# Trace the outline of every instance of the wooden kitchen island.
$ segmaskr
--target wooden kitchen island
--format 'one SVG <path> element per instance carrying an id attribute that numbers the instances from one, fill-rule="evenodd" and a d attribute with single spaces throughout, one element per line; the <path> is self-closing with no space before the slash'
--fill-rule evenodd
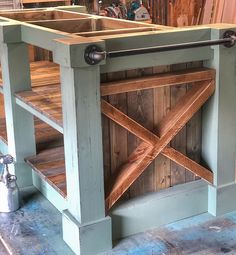
<path id="1" fill-rule="evenodd" d="M 4 12 L 0 13 L 1 72 L 0 89 L 2 96 L 0 131 L 0 152 L 11 154 L 17 160 L 11 170 L 17 175 L 20 188 L 35 185 L 52 204 L 62 212 L 63 238 L 76 254 L 95 254 L 112 248 L 112 239 L 122 237 L 207 211 L 214 215 L 222 214 L 236 209 L 236 203 L 231 202 L 235 192 L 236 120 L 234 110 L 236 106 L 234 98 L 236 90 L 235 81 L 236 47 L 213 46 L 119 56 L 115 58 L 109 57 L 109 53 L 136 49 L 221 39 L 226 31 L 236 31 L 236 26 L 228 24 L 181 28 L 175 28 L 115 19 L 86 14 L 83 7 L 74 6 L 63 9 L 57 8 Z M 94 52 L 87 52 L 94 48 L 108 54 L 101 61 L 91 60 Z M 41 51 L 41 55 L 30 61 L 29 54 Z"/>

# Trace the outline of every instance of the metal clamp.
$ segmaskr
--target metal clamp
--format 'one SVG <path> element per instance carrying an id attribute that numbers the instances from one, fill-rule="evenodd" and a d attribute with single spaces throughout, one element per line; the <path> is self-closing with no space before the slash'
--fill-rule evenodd
<path id="1" fill-rule="evenodd" d="M 144 54 L 148 54 L 152 53 L 169 51 L 186 49 L 203 47 L 208 46 L 219 45 L 223 45 L 228 48 L 232 47 L 235 45 L 236 41 L 236 32 L 232 31 L 233 30 L 229 30 L 224 33 L 224 34 L 222 39 L 191 42 L 176 44 L 166 45 L 162 46 L 158 46 L 143 48 L 131 49 L 116 51 L 107 52 L 102 50 L 99 46 L 95 45 L 89 45 L 85 50 L 84 58 L 86 63 L 90 65 L 95 65 L 108 58 L 113 58 L 120 57 L 137 55 Z"/>

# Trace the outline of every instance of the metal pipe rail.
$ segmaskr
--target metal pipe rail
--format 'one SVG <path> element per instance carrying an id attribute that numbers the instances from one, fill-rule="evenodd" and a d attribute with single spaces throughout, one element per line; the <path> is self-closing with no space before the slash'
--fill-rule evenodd
<path id="1" fill-rule="evenodd" d="M 169 51 L 187 49 L 192 48 L 196 48 L 208 46 L 219 45 L 223 45 L 226 47 L 231 47 L 235 45 L 236 41 L 236 32 L 229 30 L 224 33 L 224 34 L 222 39 L 212 40 L 199 41 L 195 42 L 191 42 L 176 44 L 166 45 L 162 46 L 158 46 L 143 48 L 132 49 L 115 51 L 108 52 L 104 51 L 102 51 L 102 49 L 96 45 L 90 45 L 86 48 L 84 56 L 84 58 L 87 64 L 91 65 L 95 65 L 104 60 L 108 58 L 114 58 L 128 56 L 132 56 L 136 55 L 152 53 Z"/>

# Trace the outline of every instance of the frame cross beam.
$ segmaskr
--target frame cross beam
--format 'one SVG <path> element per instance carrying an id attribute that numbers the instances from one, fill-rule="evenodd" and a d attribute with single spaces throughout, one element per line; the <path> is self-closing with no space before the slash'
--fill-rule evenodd
<path id="1" fill-rule="evenodd" d="M 205 180 L 209 183 L 213 183 L 213 173 L 209 170 L 200 165 L 181 153 L 168 146 L 170 142 L 192 117 L 203 105 L 214 92 L 215 88 L 215 84 L 214 79 L 202 82 L 196 82 L 193 87 L 186 94 L 167 115 L 161 122 L 156 130 L 152 132 L 148 130 L 139 124 L 104 100 L 102 100 L 102 111 L 106 116 L 138 137 L 143 141 L 130 155 L 127 162 L 123 165 L 109 188 L 109 192 L 106 198 L 106 210 L 108 211 L 132 184 L 144 171 L 160 153 L 174 161 Z"/>

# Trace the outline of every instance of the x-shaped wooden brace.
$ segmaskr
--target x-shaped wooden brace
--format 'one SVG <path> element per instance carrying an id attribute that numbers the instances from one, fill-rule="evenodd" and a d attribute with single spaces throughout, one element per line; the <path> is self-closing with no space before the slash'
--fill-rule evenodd
<path id="1" fill-rule="evenodd" d="M 106 210 L 108 211 L 122 195 L 143 172 L 160 153 L 207 181 L 212 184 L 213 180 L 213 173 L 209 170 L 200 165 L 181 153 L 168 146 L 169 143 L 191 118 L 201 107 L 213 93 L 215 89 L 215 84 L 214 80 L 207 81 L 197 82 L 194 85 L 161 122 L 157 130 L 151 132 L 123 113 L 104 100 L 103 99 L 101 105 L 103 114 L 138 137 L 144 141 L 133 151 L 133 152 L 129 157 L 127 163 L 123 165 L 111 185 L 106 200 Z"/>

